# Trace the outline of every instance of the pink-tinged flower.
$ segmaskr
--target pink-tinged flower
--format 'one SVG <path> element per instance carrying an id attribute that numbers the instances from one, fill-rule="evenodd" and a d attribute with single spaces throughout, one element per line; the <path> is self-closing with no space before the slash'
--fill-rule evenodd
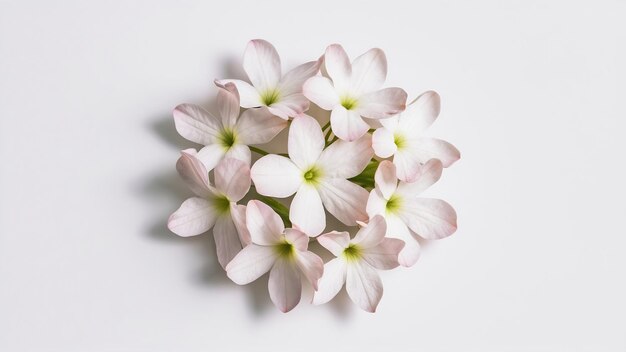
<path id="1" fill-rule="evenodd" d="M 361 228 L 352 240 L 347 232 L 332 232 L 322 235 L 318 239 L 319 243 L 337 257 L 324 265 L 324 273 L 318 284 L 318 289 L 313 298 L 313 304 L 323 304 L 335 297 L 345 283 L 347 292 L 351 299 L 355 303 L 362 309 L 369 312 L 375 312 L 376 308 L 382 297 L 383 291 L 382 283 L 376 270 L 388 270 L 398 267 L 398 255 L 405 244 L 402 240 L 390 238 L 385 238 L 386 228 L 385 220 L 380 216 L 374 216 L 366 227 Z"/>
<path id="2" fill-rule="evenodd" d="M 256 200 L 251 200 L 248 204 L 246 210 L 246 222 L 252 242 L 242 250 L 226 267 L 226 271 L 229 278 L 239 285 L 244 285 L 250 283 L 269 271 L 269 280 L 268 287 L 271 300 L 282 312 L 287 312 L 294 308 L 300 301 L 302 288 L 301 277 L 304 276 L 316 291 L 318 281 L 323 272 L 323 261 L 315 254 L 307 250 L 308 244 L 308 236 L 296 229 L 285 229 L 281 218 L 268 205 Z"/>
<path id="3" fill-rule="evenodd" d="M 418 174 L 419 166 L 431 159 L 440 159 L 444 167 L 448 167 L 460 158 L 460 152 L 451 144 L 442 140 L 423 136 L 424 131 L 433 123 L 440 113 L 440 97 L 435 91 L 427 91 L 421 95 L 408 105 L 405 111 L 388 119 L 380 120 L 383 127 L 377 129 L 373 135 L 373 147 L 377 156 L 384 158 L 394 155 L 393 162 L 399 179 L 408 182 L 412 182 Z"/>
<path id="4" fill-rule="evenodd" d="M 356 221 L 363 221 L 367 219 L 365 208 L 368 192 L 361 187 L 347 180 L 363 171 L 373 155 L 371 144 L 371 137 L 367 135 L 353 142 L 337 141 L 324 150 L 325 142 L 324 136 L 318 122 L 310 116 L 300 115 L 293 120 L 290 127 L 288 139 L 288 148 L 289 158 L 277 155 L 267 155 L 258 160 L 251 168 L 251 175 L 257 191 L 263 195 L 280 198 L 284 198 L 296 194 L 291 204 L 289 216 L 293 224 L 310 236 L 317 236 L 324 230 L 326 223 L 324 207 L 341 222 L 347 225 L 356 225 Z"/>
<path id="5" fill-rule="evenodd" d="M 387 64 L 386 57 L 383 51 L 376 48 L 370 50 L 358 57 L 351 64 L 346 53 L 341 45 L 333 44 L 327 48 L 324 56 L 325 70 L 329 77 L 319 76 L 312 77 L 305 82 L 303 92 L 306 97 L 323 109 L 332 111 L 330 120 L 333 133 L 341 139 L 348 141 L 356 140 L 362 136 L 369 130 L 370 126 L 363 118 L 380 119 L 387 118 L 404 110 L 407 97 L 406 92 L 399 88 L 381 88 L 386 78 L 387 72 Z"/>
<path id="6" fill-rule="evenodd" d="M 398 181 L 394 164 L 387 160 L 381 162 L 375 174 L 375 189 L 371 191 L 367 205 L 367 212 L 370 216 L 381 215 L 385 218 L 387 225 L 387 236 L 403 239 L 406 244 L 399 256 L 399 261 L 402 266 L 412 266 L 419 258 L 420 248 L 415 236 L 419 236 L 425 239 L 431 240 L 444 238 L 455 232 L 457 228 L 457 216 L 455 210 L 443 200 L 426 198 L 419 198 L 418 195 L 440 179 L 442 171 L 442 162 L 436 159 L 432 159 L 420 167 L 413 183 Z"/>
<path id="7" fill-rule="evenodd" d="M 185 237 L 199 235 L 213 228 L 213 234 L 219 263 L 223 268 L 250 241 L 250 237 L 242 222 L 244 218 L 245 206 L 236 204 L 248 191 L 250 187 L 250 178 L 249 167 L 242 161 L 231 158 L 224 159 L 214 170 L 215 188 L 209 182 L 208 173 L 205 167 L 196 157 L 196 152 L 193 148 L 182 151 L 176 166 L 180 175 L 196 195 L 184 201 L 178 210 L 169 217 L 168 228 L 179 236 Z"/>
<path id="8" fill-rule="evenodd" d="M 197 156 L 204 164 L 208 170 L 212 170 L 223 158 L 233 158 L 241 160 L 250 166 L 251 154 L 248 145 L 268 143 L 286 126 L 287 122 L 274 116 L 264 109 L 252 109 L 244 111 L 240 117 L 239 94 L 232 82 L 218 88 L 217 103 L 219 114 L 219 118 L 215 116 L 198 106 L 190 104 L 182 104 L 176 107 L 173 112 L 176 129 L 180 135 L 189 140 L 206 146 L 198 152 Z"/>
<path id="9" fill-rule="evenodd" d="M 276 116 L 287 119 L 298 115 L 309 109 L 309 102 L 302 93 L 303 83 L 319 71 L 320 60 L 308 62 L 297 67 L 288 72 L 282 77 L 281 72 L 281 63 L 279 55 L 273 45 L 264 40 L 257 39 L 249 42 L 245 51 L 243 59 L 243 67 L 253 85 L 241 80 L 231 79 L 216 80 L 216 84 L 232 83 L 236 85 L 241 96 L 241 106 L 245 108 L 264 107 Z"/>

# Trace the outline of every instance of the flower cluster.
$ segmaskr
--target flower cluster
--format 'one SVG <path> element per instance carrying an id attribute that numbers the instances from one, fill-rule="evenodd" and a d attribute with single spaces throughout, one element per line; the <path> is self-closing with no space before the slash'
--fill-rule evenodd
<path id="1" fill-rule="evenodd" d="M 443 170 L 461 157 L 458 150 L 447 142 L 425 136 L 424 132 L 437 118 L 440 108 L 439 95 L 432 91 L 425 92 L 407 105 L 407 92 L 395 87 L 382 88 L 387 74 L 387 62 L 383 50 L 371 49 L 351 62 L 343 48 L 337 44 L 330 45 L 320 59 L 299 65 L 283 75 L 279 56 L 274 47 L 265 40 L 251 40 L 244 53 L 243 66 L 250 82 L 233 79 L 216 80 L 217 108 L 213 114 L 196 105 L 184 104 L 177 106 L 173 113 L 176 128 L 181 136 L 202 146 L 200 150 L 184 149 L 175 167 L 196 196 L 186 199 L 168 220 L 168 229 L 181 236 L 195 236 L 212 229 L 218 261 L 233 282 L 244 285 L 269 272 L 269 294 L 273 303 L 284 313 L 293 309 L 301 300 L 302 278 L 314 288 L 313 305 L 328 302 L 345 286 L 349 297 L 362 309 L 374 313 L 384 289 L 377 271 L 415 265 L 420 253 L 418 237 L 428 240 L 444 238 L 456 231 L 456 212 L 443 200 L 419 197 L 420 193 L 439 180 Z M 271 141 L 286 127 L 289 133 L 286 154 L 271 154 L 258 147 Z M 305 114 L 311 102 L 330 113 L 330 120 L 323 127 L 317 118 Z M 327 213 L 346 226 L 342 230 L 354 228 L 355 236 L 328 228 Z M 308 247 L 313 240 L 335 257 L 326 263 Z M 262 156 L 252 164 L 251 151 Z"/>

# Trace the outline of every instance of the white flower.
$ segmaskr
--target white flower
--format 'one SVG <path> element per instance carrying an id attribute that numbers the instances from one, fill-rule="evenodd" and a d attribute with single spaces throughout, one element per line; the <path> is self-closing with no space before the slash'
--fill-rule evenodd
<path id="1" fill-rule="evenodd" d="M 240 115 L 239 96 L 236 88 L 231 82 L 218 88 L 217 103 L 220 119 L 198 106 L 190 104 L 182 104 L 176 107 L 173 113 L 176 128 L 179 134 L 189 140 L 206 146 L 199 151 L 197 156 L 204 164 L 208 170 L 212 170 L 224 157 L 239 159 L 250 165 L 251 157 L 249 145 L 266 143 L 273 139 L 287 124 L 283 119 L 277 118 L 264 109 L 248 109 Z"/>
<path id="2" fill-rule="evenodd" d="M 423 191 L 436 182 L 440 178 L 442 171 L 442 162 L 436 159 L 431 159 L 425 165 L 420 166 L 414 182 L 408 183 L 402 181 L 398 183 L 395 166 L 388 160 L 381 162 L 376 172 L 375 177 L 376 188 L 371 191 L 367 205 L 367 212 L 370 217 L 377 215 L 384 215 L 387 225 L 387 236 L 403 239 L 406 244 L 399 256 L 399 261 L 402 266 L 411 266 L 418 260 L 420 247 L 414 236 L 419 236 L 428 240 L 444 238 L 455 232 L 457 227 L 457 216 L 453 208 L 443 200 L 416 197 Z"/>
<path id="3" fill-rule="evenodd" d="M 303 88 L 303 92 L 306 97 L 323 109 L 332 111 L 330 120 L 333 133 L 342 140 L 352 141 L 358 139 L 368 131 L 371 126 L 362 118 L 380 119 L 390 117 L 404 110 L 407 97 L 406 92 L 399 88 L 390 88 L 380 89 L 386 79 L 387 71 L 387 62 L 384 52 L 379 49 L 372 49 L 358 57 L 351 63 L 346 53 L 341 45 L 333 44 L 327 48 L 324 57 L 325 70 L 330 78 L 319 76 L 315 76 L 306 81 Z"/>
<path id="4" fill-rule="evenodd" d="M 445 141 L 423 136 L 424 131 L 433 123 L 440 113 L 440 97 L 435 91 L 427 91 L 421 95 L 408 105 L 405 111 L 388 119 L 380 120 L 383 127 L 377 129 L 373 135 L 373 147 L 377 156 L 384 158 L 394 155 L 393 162 L 396 167 L 398 179 L 411 183 L 415 179 L 420 165 L 431 159 L 438 159 L 442 161 L 444 167 L 448 167 L 460 158 L 460 153 L 454 146 Z"/>
<path id="5" fill-rule="evenodd" d="M 356 225 L 356 221 L 368 219 L 365 208 L 368 195 L 366 190 L 347 180 L 363 171 L 373 155 L 371 144 L 371 137 L 367 135 L 353 142 L 337 141 L 324 150 L 325 140 L 318 122 L 310 116 L 300 115 L 293 120 L 290 127 L 288 139 L 288 151 L 290 159 L 279 155 L 267 155 L 258 160 L 251 168 L 251 175 L 257 191 L 263 195 L 280 198 L 284 198 L 296 194 L 291 204 L 289 216 L 293 224 L 310 236 L 317 236 L 324 230 L 326 223 L 324 207 L 341 222 L 347 225 Z"/>
<path id="6" fill-rule="evenodd" d="M 242 221 L 245 206 L 236 204 L 248 191 L 250 187 L 250 178 L 249 167 L 242 161 L 231 158 L 224 159 L 214 170 L 215 188 L 209 184 L 208 173 L 204 166 L 196 157 L 196 151 L 192 149 L 181 151 L 181 156 L 176 164 L 178 172 L 197 197 L 192 197 L 184 201 L 178 210 L 171 215 L 168 221 L 168 228 L 177 235 L 185 237 L 198 235 L 207 231 L 212 228 L 219 263 L 223 268 L 242 248 L 242 244 L 245 245 L 250 242 L 249 236 Z"/>
<path id="7" fill-rule="evenodd" d="M 313 304 L 322 304 L 327 302 L 337 295 L 345 282 L 348 295 L 360 308 L 369 312 L 374 312 L 382 297 L 383 291 L 382 283 L 376 269 L 383 270 L 393 269 L 398 266 L 398 254 L 404 245 L 403 241 L 391 238 L 385 238 L 386 226 L 384 219 L 380 216 L 374 216 L 366 227 L 360 229 L 352 240 L 347 232 L 331 232 L 318 237 L 318 242 L 337 257 L 324 265 L 324 273 L 318 284 L 318 289 L 313 298 Z"/>
<path id="8" fill-rule="evenodd" d="M 247 284 L 257 279 L 266 272 L 270 271 L 268 286 L 270 297 L 273 303 L 283 312 L 287 312 L 294 308 L 300 301 L 302 288 L 301 279 L 302 275 L 310 282 L 314 289 L 317 289 L 317 283 L 323 272 L 323 262 L 318 256 L 307 250 L 308 244 L 308 236 L 296 229 L 285 229 L 282 220 L 270 207 L 260 201 L 252 200 L 247 205 L 245 218 L 251 239 L 251 243 L 242 250 L 226 267 L 228 277 L 236 283 L 242 285 Z"/>
<path id="9" fill-rule="evenodd" d="M 249 42 L 245 51 L 243 59 L 243 67 L 253 85 L 241 80 L 231 79 L 217 80 L 217 84 L 235 83 L 241 95 L 241 106 L 245 108 L 259 107 L 264 106 L 273 114 L 284 119 L 301 114 L 309 108 L 309 102 L 302 93 L 303 83 L 319 71 L 320 60 L 308 62 L 294 68 L 281 77 L 281 63 L 279 55 L 273 45 L 264 40 L 258 39 Z"/>

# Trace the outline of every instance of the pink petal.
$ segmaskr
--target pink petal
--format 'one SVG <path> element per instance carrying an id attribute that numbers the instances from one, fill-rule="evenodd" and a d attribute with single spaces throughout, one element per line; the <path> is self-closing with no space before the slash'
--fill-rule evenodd
<path id="1" fill-rule="evenodd" d="M 372 136 L 372 146 L 374 151 L 376 155 L 382 158 L 387 158 L 393 155 L 397 151 L 397 147 L 394 140 L 394 134 L 388 129 L 383 127 L 376 129 Z"/>
<path id="2" fill-rule="evenodd" d="M 295 263 L 282 259 L 278 259 L 270 271 L 268 286 L 271 301 L 284 313 L 288 312 L 292 309 L 300 302 L 302 286 L 300 278 L 300 274 Z"/>
<path id="3" fill-rule="evenodd" d="M 431 159 L 440 159 L 444 167 L 449 167 L 455 162 L 460 159 L 460 152 L 451 144 L 443 140 L 432 138 L 420 138 L 410 142 L 410 148 L 413 149 L 413 153 L 418 157 L 420 162 L 424 163 Z"/>
<path id="4" fill-rule="evenodd" d="M 192 197 L 184 201 L 178 210 L 171 215 L 168 220 L 168 227 L 171 231 L 180 236 L 185 237 L 193 236 L 201 234 L 209 230 L 215 224 L 216 216 L 211 202 L 205 199 L 196 197 Z"/>
<path id="5" fill-rule="evenodd" d="M 405 244 L 403 240 L 392 238 L 384 238 L 377 246 L 365 249 L 363 255 L 363 259 L 374 268 L 381 270 L 389 270 L 399 266 L 398 257 Z"/>
<path id="6" fill-rule="evenodd" d="M 345 51 L 341 45 L 337 44 L 333 44 L 327 47 L 324 57 L 324 62 L 326 71 L 332 80 L 335 88 L 336 88 L 340 91 L 344 91 L 349 88 L 352 72 L 351 64 Z"/>
<path id="7" fill-rule="evenodd" d="M 381 215 L 377 215 L 372 217 L 367 225 L 359 230 L 355 236 L 352 242 L 359 245 L 365 249 L 376 247 L 382 241 L 385 236 L 387 227 L 385 220 Z"/>
<path id="8" fill-rule="evenodd" d="M 326 77 L 318 76 L 314 76 L 306 81 L 303 87 L 303 92 L 304 96 L 324 110 L 331 110 L 340 104 L 340 99 L 330 79 Z"/>
<path id="9" fill-rule="evenodd" d="M 324 264 L 321 258 L 312 252 L 308 251 L 299 251 L 297 254 L 297 264 L 301 272 L 304 276 L 311 284 L 315 290 L 319 289 L 318 288 L 318 281 L 322 275 L 324 268 Z"/>
<path id="10" fill-rule="evenodd" d="M 231 202 L 237 202 L 243 198 L 248 192 L 251 183 L 249 167 L 243 162 L 239 160 L 231 158 L 224 158 L 215 169 L 214 172 L 215 183 L 216 189 L 226 196 Z"/>
<path id="11" fill-rule="evenodd" d="M 388 118 L 401 112 L 405 109 L 407 96 L 406 92 L 399 88 L 386 88 L 384 89 L 365 94 L 359 98 L 359 103 L 357 106 L 357 110 L 362 116 L 375 119 L 381 119 Z"/>
<path id="12" fill-rule="evenodd" d="M 393 163 L 387 160 L 383 160 L 379 165 L 376 171 L 375 175 L 375 179 L 376 189 L 379 190 L 383 197 L 387 200 L 395 193 L 398 181 L 396 175 L 396 169 Z"/>
<path id="13" fill-rule="evenodd" d="M 244 53 L 243 64 L 244 69 L 253 85 L 258 91 L 262 92 L 269 89 L 275 89 L 278 85 L 281 75 L 281 64 L 279 56 L 273 45 L 264 40 L 258 39 L 249 42 L 247 47 Z"/>
<path id="14" fill-rule="evenodd" d="M 367 203 L 366 211 L 370 218 L 376 215 L 381 214 L 385 214 L 387 201 L 382 194 L 379 189 L 374 189 L 370 192 Z"/>
<path id="15" fill-rule="evenodd" d="M 226 214 L 222 216 L 218 217 L 213 230 L 213 234 L 216 246 L 216 250 L 218 261 L 223 268 L 242 250 L 242 244 L 239 238 L 239 235 L 232 218 Z"/>
<path id="16" fill-rule="evenodd" d="M 418 198 L 416 199 L 406 199 L 403 205 L 402 210 L 399 216 L 413 232 L 422 237 L 429 240 L 445 238 L 455 232 L 457 228 L 457 216 L 455 211 L 449 204 L 442 200 L 426 198 Z"/>
<path id="17" fill-rule="evenodd" d="M 352 90 L 359 94 L 373 91 L 379 89 L 383 84 L 386 78 L 387 72 L 387 61 L 384 53 L 381 49 L 375 48 L 369 50 L 355 59 L 352 64 Z"/>
<path id="18" fill-rule="evenodd" d="M 438 159 L 431 159 L 425 165 L 420 165 L 414 181 L 409 183 L 405 182 L 401 182 L 398 187 L 397 193 L 408 198 L 417 196 L 439 180 L 442 174 L 443 165 Z"/>
<path id="19" fill-rule="evenodd" d="M 295 118 L 292 122 L 289 130 L 288 143 L 288 151 L 290 159 L 304 172 L 317 161 L 324 147 L 325 141 L 320 125 L 314 118 L 304 114 Z"/>
<path id="20" fill-rule="evenodd" d="M 404 148 L 404 149 L 396 151 L 393 159 L 393 163 L 396 168 L 397 178 L 405 182 L 414 182 L 417 177 L 418 177 L 421 165 L 420 160 L 421 158 L 417 155 L 416 155 L 415 151 L 408 148 Z"/>
<path id="21" fill-rule="evenodd" d="M 319 193 L 315 188 L 309 185 L 303 184 L 298 190 L 291 204 L 289 215 L 290 220 L 294 225 L 296 227 L 309 236 L 314 237 L 318 235 L 324 230 L 326 223 L 325 213 Z"/>
<path id="22" fill-rule="evenodd" d="M 226 265 L 225 269 L 229 278 L 238 285 L 245 285 L 257 279 L 270 270 L 276 261 L 278 255 L 273 247 L 260 246 L 255 244 L 250 244 L 245 247 Z"/>
<path id="23" fill-rule="evenodd" d="M 317 60 L 305 63 L 296 67 L 284 75 L 279 84 L 278 88 L 281 94 L 288 95 L 295 93 L 302 93 L 302 89 L 305 82 L 311 77 L 315 76 L 319 71 L 321 63 L 321 58 Z"/>
<path id="24" fill-rule="evenodd" d="M 353 110 L 346 110 L 343 106 L 339 105 L 332 109 L 330 120 L 333 133 L 339 138 L 346 141 L 353 141 L 361 137 L 369 130 L 370 126 L 365 122 L 357 111 Z"/>
<path id="25" fill-rule="evenodd" d="M 385 217 L 387 224 L 387 237 L 396 238 L 405 242 L 405 245 L 400 252 L 398 258 L 399 264 L 405 267 L 410 267 L 416 263 L 420 256 L 420 245 L 410 232 L 403 220 L 394 215 L 388 215 Z"/>
<path id="26" fill-rule="evenodd" d="M 235 127 L 235 132 L 239 141 L 243 144 L 249 145 L 254 144 L 264 144 L 269 142 L 287 126 L 288 122 L 285 120 L 277 117 L 270 113 L 268 109 L 263 107 L 264 108 L 259 108 L 249 109 L 243 112 L 239 118 Z"/>
<path id="27" fill-rule="evenodd" d="M 176 163 L 176 167 L 177 171 L 193 192 L 197 195 L 204 198 L 211 196 L 213 193 L 209 186 L 208 172 L 202 162 L 195 157 L 196 153 L 195 149 L 186 149 L 181 152 L 181 156 Z"/>
<path id="28" fill-rule="evenodd" d="M 260 245 L 272 246 L 281 241 L 281 236 L 285 229 L 282 220 L 275 211 L 263 202 L 256 200 L 252 200 L 248 202 L 246 209 L 246 223 L 251 239 L 252 243 Z"/>
<path id="29" fill-rule="evenodd" d="M 173 112 L 174 120 L 176 129 L 181 136 L 190 141 L 204 145 L 208 145 L 214 143 L 217 139 L 219 134 L 222 129 L 222 122 L 218 119 L 202 108 L 196 105 L 190 104 L 181 104 L 176 107 Z"/>
<path id="30" fill-rule="evenodd" d="M 246 205 L 239 205 L 232 203 L 230 209 L 231 215 L 239 236 L 240 241 L 244 247 L 245 246 L 251 243 L 251 239 L 250 234 L 247 228 L 245 215 L 246 213 Z"/>
<path id="31" fill-rule="evenodd" d="M 235 85 L 239 94 L 240 98 L 240 103 L 241 107 L 246 108 L 251 108 L 258 107 L 263 105 L 260 94 L 258 92 L 254 87 L 247 82 L 241 80 L 233 79 L 223 79 L 221 80 L 216 80 L 215 83 L 216 85 L 221 86 L 231 83 Z"/>
<path id="32" fill-rule="evenodd" d="M 335 258 L 324 265 L 323 274 L 318 283 L 318 288 L 313 297 L 313 304 L 317 305 L 326 303 L 336 296 L 346 281 L 347 266 L 345 261 L 339 258 Z"/>
<path id="33" fill-rule="evenodd" d="M 287 197 L 295 193 L 303 182 L 303 178 L 300 170 L 290 159 L 277 155 L 271 154 L 263 157 L 254 163 L 251 169 L 251 176 L 256 188 L 257 192 L 263 195 L 274 197 L 283 198 Z"/>
<path id="34" fill-rule="evenodd" d="M 285 120 L 287 120 L 291 117 L 297 116 L 301 114 L 305 111 L 309 109 L 309 100 L 301 93 L 296 93 L 281 97 L 277 102 L 268 107 L 268 110 L 273 114 Z"/>
<path id="35" fill-rule="evenodd" d="M 224 157 L 225 158 L 233 158 L 242 161 L 247 165 L 251 165 L 251 153 L 249 148 L 247 145 L 237 144 L 228 149 Z"/>
<path id="36" fill-rule="evenodd" d="M 407 105 L 406 109 L 401 115 L 398 123 L 401 130 L 406 132 L 407 135 L 414 136 L 420 136 L 436 119 L 440 112 L 440 97 L 435 91 L 427 91 L 421 95 L 408 105 Z"/>
<path id="37" fill-rule="evenodd" d="M 239 116 L 240 109 L 239 104 L 240 103 L 239 94 L 236 87 L 233 83 L 227 83 L 224 85 L 218 85 L 217 105 L 222 124 L 224 127 L 231 128 L 235 125 L 236 121 Z"/>
<path id="38" fill-rule="evenodd" d="M 294 228 L 288 228 L 284 231 L 285 240 L 294 245 L 295 248 L 300 251 L 306 251 L 308 247 L 309 238 L 306 234 L 299 230 Z"/>
<path id="39" fill-rule="evenodd" d="M 349 296 L 353 302 L 362 309 L 371 313 L 375 312 L 376 308 L 382 297 L 383 291 L 382 283 L 376 270 L 366 263 L 361 262 L 357 262 L 347 265 L 347 272 L 346 289 Z"/>
<path id="40" fill-rule="evenodd" d="M 371 136 L 367 134 L 352 142 L 348 142 L 341 140 L 336 141 L 323 151 L 317 164 L 323 169 L 323 174 L 328 177 L 349 178 L 359 175 L 365 168 L 373 156 L 373 150 L 371 146 Z"/>
<path id="41" fill-rule="evenodd" d="M 352 226 L 356 225 L 356 221 L 364 221 L 368 218 L 365 207 L 368 197 L 368 193 L 365 189 L 345 179 L 333 178 L 324 180 L 319 187 L 318 191 L 325 207 L 332 215 L 346 225 Z"/>
<path id="42" fill-rule="evenodd" d="M 350 242 L 350 236 L 348 232 L 343 232 L 333 231 L 322 235 L 317 238 L 317 242 L 325 248 L 330 251 L 333 255 L 337 256 L 341 255 L 348 246 Z"/>
<path id="43" fill-rule="evenodd" d="M 221 146 L 217 144 L 211 144 L 202 148 L 195 156 L 205 167 L 209 171 L 215 168 L 217 165 L 223 158 L 227 151 Z"/>

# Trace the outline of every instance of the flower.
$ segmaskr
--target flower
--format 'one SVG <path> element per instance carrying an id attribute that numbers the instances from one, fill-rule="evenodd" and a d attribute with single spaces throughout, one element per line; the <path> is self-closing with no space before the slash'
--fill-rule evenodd
<path id="1" fill-rule="evenodd" d="M 322 76 L 316 76 L 308 79 L 303 86 L 303 94 L 310 100 L 325 110 L 332 110 L 330 119 L 333 133 L 339 138 L 348 141 L 352 141 L 361 137 L 369 130 L 370 126 L 363 118 L 382 119 L 395 115 L 405 109 L 407 94 L 402 88 L 390 88 L 380 89 L 386 78 L 387 72 L 387 63 L 385 53 L 380 49 L 374 48 L 359 56 L 351 64 L 346 53 L 341 45 L 334 44 L 327 47 L 324 57 L 325 70 L 330 78 Z"/>
<path id="2" fill-rule="evenodd" d="M 318 122 L 310 116 L 300 115 L 293 120 L 290 127 L 288 139 L 288 158 L 277 155 L 267 155 L 259 159 L 251 168 L 251 176 L 257 191 L 262 195 L 280 198 L 284 198 L 296 193 L 290 207 L 289 216 L 294 225 L 310 236 L 317 236 L 324 230 L 326 223 L 324 207 L 341 222 L 347 225 L 356 225 L 356 220 L 367 220 L 365 206 L 368 195 L 366 190 L 347 180 L 363 171 L 373 155 L 370 135 L 365 136 L 353 142 L 337 141 L 324 150 L 325 140 Z"/>
<path id="3" fill-rule="evenodd" d="M 383 127 L 377 129 L 373 134 L 373 147 L 376 155 L 382 158 L 387 158 L 393 155 L 393 161 L 399 179 L 411 183 L 417 175 L 420 165 L 433 158 L 441 160 L 444 167 L 448 167 L 460 158 L 460 152 L 452 145 L 445 141 L 433 138 L 423 137 L 423 133 L 435 120 L 438 116 L 440 111 L 440 97 L 435 91 L 427 91 L 421 95 L 408 105 L 405 111 L 388 119 L 380 120 Z"/>
<path id="4" fill-rule="evenodd" d="M 399 255 L 399 263 L 403 266 L 411 266 L 418 260 L 420 248 L 415 236 L 430 240 L 444 238 L 455 232 L 457 228 L 457 216 L 453 208 L 443 200 L 416 197 L 423 191 L 439 180 L 442 172 L 442 162 L 436 159 L 431 159 L 425 165 L 420 166 L 414 182 L 410 183 L 396 180 L 396 168 L 393 163 L 387 160 L 381 162 L 375 174 L 375 189 L 371 191 L 367 204 L 367 212 L 369 216 L 382 215 L 387 223 L 387 236 L 403 239 L 407 243 Z"/>
<path id="5" fill-rule="evenodd" d="M 245 245 L 250 242 L 249 236 L 242 221 L 245 206 L 236 204 L 248 191 L 250 187 L 250 178 L 249 167 L 242 161 L 231 158 L 224 159 L 214 170 L 215 186 L 210 185 L 206 168 L 197 158 L 195 149 L 188 149 L 181 152 L 181 156 L 177 163 L 177 170 L 183 179 L 197 196 L 189 198 L 169 217 L 168 228 L 177 235 L 184 237 L 199 235 L 213 228 L 213 234 L 216 245 L 216 250 L 219 263 L 223 268 L 242 248 L 242 244 Z"/>
<path id="6" fill-rule="evenodd" d="M 239 114 L 239 94 L 234 84 L 229 83 L 218 88 L 217 103 L 220 119 L 198 106 L 190 104 L 182 104 L 176 107 L 173 112 L 176 129 L 180 135 L 189 140 L 206 146 L 198 152 L 196 157 L 202 161 L 208 170 L 212 170 L 223 158 L 233 158 L 241 160 L 250 166 L 251 156 L 248 145 L 266 143 L 271 140 L 286 126 L 287 122 L 274 116 L 262 109 L 251 109 Z"/>
<path id="7" fill-rule="evenodd" d="M 386 224 L 384 218 L 376 214 L 366 226 L 360 229 L 352 240 L 347 232 L 331 232 L 318 237 L 318 242 L 337 257 L 324 265 L 324 273 L 318 284 L 318 289 L 313 298 L 313 304 L 323 304 L 335 297 L 345 283 L 347 292 L 352 301 L 362 309 L 369 312 L 375 312 L 376 308 L 382 297 L 383 291 L 382 283 L 376 269 L 383 270 L 388 270 L 398 267 L 398 255 L 405 244 L 402 240 L 390 238 L 385 238 Z"/>
<path id="8" fill-rule="evenodd" d="M 281 63 L 279 55 L 273 45 L 264 40 L 258 39 L 249 42 L 244 53 L 243 62 L 243 67 L 252 85 L 242 80 L 230 79 L 217 80 L 215 84 L 222 85 L 228 83 L 235 84 L 241 96 L 241 106 L 245 108 L 265 107 L 274 115 L 286 119 L 300 114 L 309 109 L 309 102 L 302 93 L 303 83 L 319 71 L 320 60 L 308 62 L 294 68 L 281 77 Z"/>
<path id="9" fill-rule="evenodd" d="M 270 297 L 273 303 L 283 312 L 287 312 L 294 308 L 300 301 L 302 287 L 301 276 L 305 277 L 317 291 L 317 283 L 323 272 L 323 262 L 318 256 L 307 250 L 308 244 L 308 236 L 296 229 L 285 229 L 282 220 L 268 205 L 256 200 L 251 200 L 247 205 L 245 218 L 251 239 L 251 244 L 247 245 L 226 267 L 227 276 L 236 283 L 240 285 L 245 285 L 255 280 L 265 273 L 270 271 L 268 286 Z"/>

